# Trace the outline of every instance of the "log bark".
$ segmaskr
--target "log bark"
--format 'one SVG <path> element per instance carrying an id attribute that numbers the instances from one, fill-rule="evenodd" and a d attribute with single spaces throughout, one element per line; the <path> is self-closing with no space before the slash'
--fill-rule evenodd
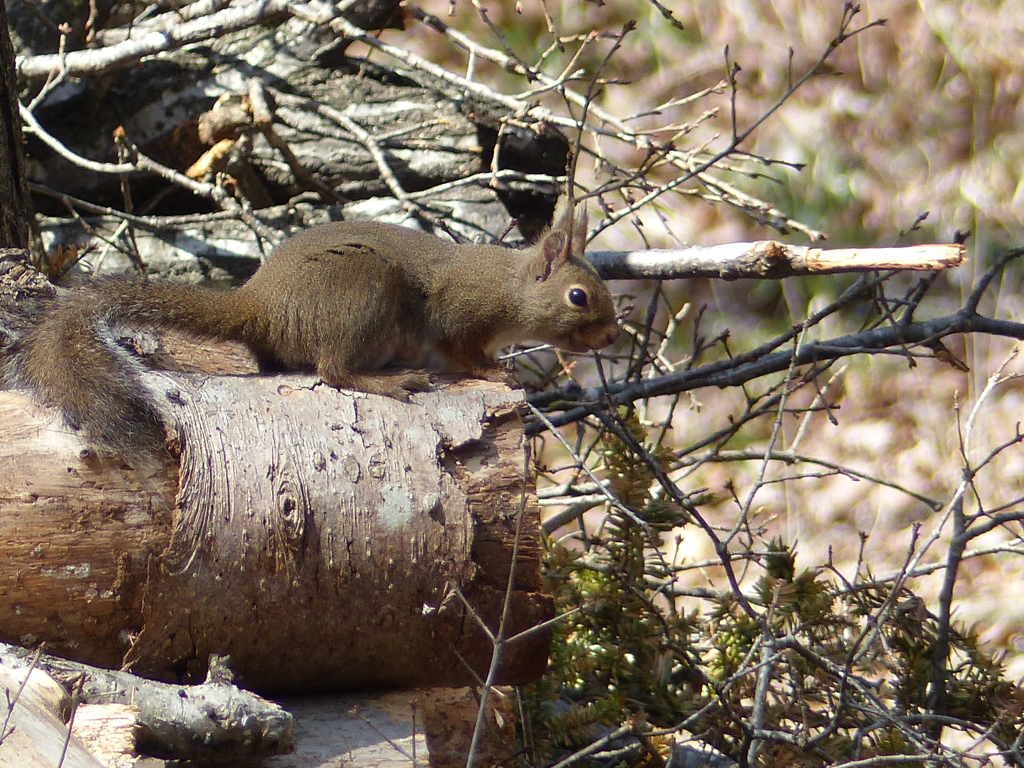
<path id="1" fill-rule="evenodd" d="M 552 616 L 551 602 L 540 590 L 537 508 L 524 474 L 519 392 L 479 381 L 416 395 L 410 404 L 323 387 L 312 377 L 229 377 L 153 372 L 146 380 L 182 444 L 180 482 L 171 470 L 144 474 L 97 461 L 60 422 L 15 393 L 0 393 L 0 600 L 0 633 L 5 641 L 46 642 L 55 653 L 104 667 L 129 663 L 134 671 L 169 680 L 201 680 L 209 654 L 229 654 L 240 684 L 260 691 L 301 692 L 391 686 L 464 685 L 484 674 L 491 656 L 490 642 L 455 593 L 459 590 L 490 628 L 498 621 L 520 519 L 525 523 L 516 556 L 511 627 L 520 631 Z M 550 635 L 542 631 L 507 647 L 500 680 L 511 684 L 533 679 L 544 670 Z"/>

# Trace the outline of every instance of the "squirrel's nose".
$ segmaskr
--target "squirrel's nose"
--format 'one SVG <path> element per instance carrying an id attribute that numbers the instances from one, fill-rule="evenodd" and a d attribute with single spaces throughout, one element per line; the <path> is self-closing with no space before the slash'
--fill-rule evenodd
<path id="1" fill-rule="evenodd" d="M 604 346 L 612 345 L 618 339 L 621 334 L 621 329 L 617 323 L 609 327 L 606 334 L 606 338 Z"/>

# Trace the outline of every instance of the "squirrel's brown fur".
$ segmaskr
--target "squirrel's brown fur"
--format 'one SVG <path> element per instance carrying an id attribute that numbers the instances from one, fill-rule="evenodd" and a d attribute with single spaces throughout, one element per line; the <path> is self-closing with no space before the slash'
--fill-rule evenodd
<path id="1" fill-rule="evenodd" d="M 501 346 L 528 340 L 546 342 L 577 353 L 607 346 L 618 334 L 613 303 L 606 286 L 583 256 L 586 217 L 566 215 L 532 247 L 521 251 L 496 246 L 458 245 L 419 231 L 378 223 L 331 223 L 303 231 L 281 244 L 248 282 L 235 291 L 224 292 L 158 281 L 98 279 L 66 295 L 26 337 L 15 366 L 17 385 L 29 387 L 44 404 L 54 406 L 97 447 L 129 458 L 134 451 L 159 449 L 163 446 L 160 420 L 134 369 L 141 364 L 117 345 L 113 331 L 118 325 L 182 330 L 199 336 L 243 342 L 252 350 L 262 370 L 314 370 L 330 385 L 407 399 L 408 392 L 428 387 L 427 371 L 463 371 L 482 377 L 498 368 L 494 356 Z"/>

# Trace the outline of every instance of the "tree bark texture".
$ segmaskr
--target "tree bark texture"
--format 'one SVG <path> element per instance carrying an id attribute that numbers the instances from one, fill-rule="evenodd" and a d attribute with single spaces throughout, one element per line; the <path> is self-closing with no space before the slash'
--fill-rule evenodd
<path id="1" fill-rule="evenodd" d="M 21 126 L 18 110 L 18 97 L 14 73 L 14 54 L 10 39 L 6 11 L 5 0 L 0 0 L 0 247 L 23 248 L 28 247 L 29 223 L 28 189 L 25 174 L 25 165 Z"/>
<path id="2" fill-rule="evenodd" d="M 0 393 L 0 604 L 0 633 L 11 642 L 47 641 L 49 649 L 77 660 L 110 667 L 127 662 L 134 671 L 164 679 L 201 680 L 210 653 L 228 654 L 240 684 L 261 691 L 300 692 L 393 686 L 463 685 L 486 673 L 492 646 L 473 614 L 496 630 L 513 557 L 517 559 L 509 625 L 513 633 L 551 617 L 551 602 L 540 591 L 537 508 L 525 477 L 519 394 L 497 383 L 469 382 L 414 396 L 411 403 L 330 389 L 311 377 L 230 377 L 152 372 L 145 379 L 182 445 L 180 484 L 161 471 L 147 476 L 117 466 L 100 465 L 57 420 L 14 393 Z M 518 683 L 537 677 L 545 667 L 550 633 L 536 632 L 504 649 L 501 682 Z"/>

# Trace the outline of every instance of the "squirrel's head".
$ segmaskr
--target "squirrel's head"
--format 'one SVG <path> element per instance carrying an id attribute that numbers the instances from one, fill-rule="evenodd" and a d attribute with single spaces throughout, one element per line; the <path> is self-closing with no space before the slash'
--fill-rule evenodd
<path id="1" fill-rule="evenodd" d="M 530 283 L 531 298 L 529 312 L 532 328 L 530 338 L 551 344 L 567 351 L 581 353 L 603 348 L 616 340 L 620 332 L 611 295 L 606 285 L 592 265 L 583 256 L 586 244 L 587 214 L 581 206 L 577 211 L 567 210 L 531 249 L 527 279 Z"/>

